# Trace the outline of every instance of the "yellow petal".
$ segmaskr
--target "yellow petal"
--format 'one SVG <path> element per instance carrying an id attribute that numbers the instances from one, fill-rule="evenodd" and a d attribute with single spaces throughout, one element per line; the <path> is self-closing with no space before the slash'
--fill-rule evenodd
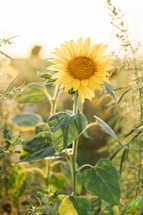
<path id="1" fill-rule="evenodd" d="M 62 84 L 62 79 L 58 79 L 54 82 L 57 86 L 58 83 L 58 85 L 62 85 L 63 83 Z"/>
<path id="2" fill-rule="evenodd" d="M 100 61 L 104 61 L 108 60 L 114 56 L 112 55 L 104 55 L 106 56 L 101 56 L 95 59 L 97 60 L 98 59 Z M 110 61 L 110 63 L 111 63 L 111 62 Z"/>
<path id="3" fill-rule="evenodd" d="M 87 55 L 90 47 L 90 38 L 87 38 L 84 43 L 83 45 L 82 54 L 83 55 Z"/>
<path id="4" fill-rule="evenodd" d="M 74 54 L 73 50 L 71 46 L 68 42 L 65 44 L 61 44 L 61 47 L 65 52 L 68 57 L 69 55 L 71 59 L 74 55 Z"/>
<path id="5" fill-rule="evenodd" d="M 77 55 L 77 46 L 74 40 L 71 40 L 70 43 L 73 50 L 73 54 L 76 55 Z"/>
<path id="6" fill-rule="evenodd" d="M 92 97 L 94 97 L 94 93 L 88 88 L 85 87 L 84 90 L 84 98 L 87 99 L 92 100 Z"/>
<path id="7" fill-rule="evenodd" d="M 82 80 L 81 83 L 85 88 L 88 84 L 88 80 Z"/>
<path id="8" fill-rule="evenodd" d="M 63 83 L 65 87 L 65 91 L 67 91 L 71 89 L 73 84 L 73 79 L 69 76 L 68 78 L 68 76 L 65 78 L 63 78 Z"/>
<path id="9" fill-rule="evenodd" d="M 56 72 L 55 67 L 55 65 L 52 65 L 46 68 L 49 70 L 54 71 L 55 70 Z M 58 70 L 57 69 L 57 71 L 58 71 Z"/>
<path id="10" fill-rule="evenodd" d="M 94 92 L 95 88 L 101 90 L 102 90 L 101 84 L 97 83 L 93 81 L 91 82 L 92 81 L 89 82 L 87 87 L 93 92 Z"/>
<path id="11" fill-rule="evenodd" d="M 99 67 L 98 70 L 99 72 L 103 71 L 104 72 L 111 70 L 115 67 L 111 66 L 106 66 L 104 67 Z"/>
<path id="12" fill-rule="evenodd" d="M 57 52 L 53 52 L 51 53 L 55 55 L 60 58 L 61 58 L 65 61 L 67 62 L 71 59 L 70 56 L 68 56 L 63 52 L 59 49 L 55 49 L 56 51 Z"/>
<path id="13" fill-rule="evenodd" d="M 78 88 L 80 84 L 80 81 L 78 79 L 74 79 L 73 82 L 73 89 L 76 91 Z"/>
<path id="14" fill-rule="evenodd" d="M 94 92 L 95 86 L 93 82 L 94 81 L 90 81 L 89 80 L 88 85 L 87 87 L 93 92 Z"/>
<path id="15" fill-rule="evenodd" d="M 55 73 L 51 78 L 54 79 L 64 77 L 66 76 L 66 73 L 64 72 L 59 72 Z"/>
<path id="16" fill-rule="evenodd" d="M 62 47 L 64 46 L 64 50 L 63 47 L 62 49 L 56 48 L 55 47 L 56 53 L 56 55 L 59 54 L 62 56 L 67 57 L 69 59 L 71 59 L 71 56 L 70 58 L 68 51 L 67 53 L 67 49 L 66 49 L 64 44 L 62 44 Z"/>
<path id="17" fill-rule="evenodd" d="M 94 58 L 95 60 L 95 56 L 96 56 L 98 52 L 100 47 L 103 45 L 101 44 L 96 44 L 92 46 L 89 50 L 88 57 L 90 58 Z"/>
<path id="18" fill-rule="evenodd" d="M 97 54 L 96 58 L 97 58 L 102 55 L 105 51 L 107 49 L 108 45 L 104 45 L 101 47 L 100 48 Z"/>
<path id="19" fill-rule="evenodd" d="M 79 96 L 81 102 L 84 103 L 84 88 L 81 84 L 78 90 Z"/>
<path id="20" fill-rule="evenodd" d="M 77 42 L 77 47 L 78 55 L 82 55 L 83 42 L 81 37 Z"/>
<path id="21" fill-rule="evenodd" d="M 52 65 L 47 68 L 48 70 L 55 71 L 65 71 L 66 69 L 65 65 L 60 65 L 56 64 L 58 65 Z"/>
<path id="22" fill-rule="evenodd" d="M 68 51 L 71 58 L 73 58 L 75 55 L 75 51 L 71 42 L 70 40 L 70 42 L 66 42 L 66 47 Z"/>
<path id="23" fill-rule="evenodd" d="M 68 56 L 72 57 L 72 54 L 70 48 L 69 50 L 65 44 L 61 44 L 61 48 L 66 56 Z"/>
<path id="24" fill-rule="evenodd" d="M 103 82 L 103 78 L 99 78 L 98 76 L 93 76 L 92 79 L 92 81 L 96 82 L 94 83 L 102 84 Z"/>
<path id="25" fill-rule="evenodd" d="M 49 59 L 48 62 L 51 62 L 57 64 L 66 64 L 66 63 L 63 59 L 59 58 L 54 58 L 56 59 Z"/>

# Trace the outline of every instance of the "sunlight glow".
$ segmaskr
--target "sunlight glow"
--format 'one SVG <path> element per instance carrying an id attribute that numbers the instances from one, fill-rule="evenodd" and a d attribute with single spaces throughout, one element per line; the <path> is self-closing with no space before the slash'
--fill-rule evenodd
<path id="1" fill-rule="evenodd" d="M 114 38 L 113 29 L 110 23 L 109 11 L 107 9 L 105 0 L 89 0 L 91 1 L 83 0 L 68 0 L 70 1 L 64 0 L 29 0 L 22 1 L 16 0 L 4 0 L 1 2 L 0 15 L 1 24 L 0 27 L 0 37 L 1 39 L 5 33 L 9 37 L 20 35 L 13 40 L 16 44 L 16 45 L 7 48 L 8 52 L 13 56 L 26 57 L 28 56 L 32 46 L 36 44 L 44 46 L 43 53 L 43 57 L 49 57 L 50 52 L 54 51 L 54 48 L 59 46 L 62 42 L 72 40 L 70 39 L 76 40 L 81 37 L 85 38 L 90 37 L 92 44 L 101 42 L 111 44 L 109 49 L 113 50 L 117 48 L 117 41 L 113 42 Z M 129 27 L 132 33 L 136 40 L 143 41 L 143 31 L 141 27 L 142 22 L 141 21 L 143 17 L 142 10 L 142 0 L 118 0 L 118 3 L 122 10 L 126 15 L 126 20 L 129 24 Z"/>

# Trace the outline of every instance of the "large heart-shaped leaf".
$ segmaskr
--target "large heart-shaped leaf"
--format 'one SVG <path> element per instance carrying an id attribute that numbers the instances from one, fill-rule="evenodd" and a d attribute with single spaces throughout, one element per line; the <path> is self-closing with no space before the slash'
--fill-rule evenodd
<path id="1" fill-rule="evenodd" d="M 40 103 L 45 101 L 48 100 L 47 93 L 46 95 L 46 90 L 44 86 L 40 84 L 35 83 L 31 83 L 33 84 L 30 84 L 17 96 L 15 100 L 17 101 L 15 102 L 22 103 Z"/>
<path id="2" fill-rule="evenodd" d="M 96 195 L 103 200 L 107 201 L 108 202 L 113 205 L 117 205 L 119 203 L 120 197 L 120 190 L 118 173 L 115 167 L 113 166 L 111 161 L 103 159 L 98 162 L 95 167 L 83 171 L 81 176 L 81 180 L 84 186 L 90 191 L 94 194 Z"/>
<path id="3" fill-rule="evenodd" d="M 38 160 L 43 159 L 47 157 L 51 156 L 55 154 L 55 150 L 53 144 L 52 146 L 51 133 L 49 132 L 39 132 L 31 141 L 25 142 L 23 144 L 23 150 L 24 150 L 20 158 L 20 161 L 18 162 L 25 162 Z"/>
<path id="4" fill-rule="evenodd" d="M 88 123 L 86 118 L 83 114 L 77 113 L 79 114 L 71 115 L 63 112 L 59 112 L 48 119 L 48 123 L 52 133 L 52 138 L 55 149 L 58 152 L 60 152 L 69 146 L 73 141 L 77 139 L 86 127 Z"/>
<path id="5" fill-rule="evenodd" d="M 59 195 L 56 199 L 54 203 L 53 209 L 53 213 L 57 215 L 85 215 L 90 214 L 91 210 L 91 204 L 89 200 L 86 197 L 82 196 L 74 197 L 76 196 L 71 196 Z"/>

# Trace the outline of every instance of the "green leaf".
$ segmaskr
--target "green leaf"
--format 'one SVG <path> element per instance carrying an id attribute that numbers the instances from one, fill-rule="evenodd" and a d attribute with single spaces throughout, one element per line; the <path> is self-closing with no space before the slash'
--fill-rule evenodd
<path id="1" fill-rule="evenodd" d="M 109 156 L 109 160 L 113 160 L 113 158 L 122 150 L 120 149 L 124 149 L 120 146 L 117 148 L 116 148 L 114 152 Z"/>
<path id="2" fill-rule="evenodd" d="M 43 83 L 47 84 L 44 86 L 48 86 L 48 84 L 50 84 L 54 83 L 57 79 L 48 79 Z"/>
<path id="3" fill-rule="evenodd" d="M 122 173 L 123 164 L 125 160 L 126 156 L 126 155 L 128 152 L 128 150 L 124 149 L 124 150 L 121 157 L 120 164 L 120 177 Z"/>
<path id="4" fill-rule="evenodd" d="M 52 133 L 52 138 L 55 149 L 58 152 L 60 152 L 69 146 L 73 141 L 77 139 L 86 127 L 88 123 L 86 118 L 83 114 L 77 113 L 79 114 L 71 115 L 63 112 L 59 112 L 48 119 L 48 123 Z"/>
<path id="5" fill-rule="evenodd" d="M 13 61 L 14 61 L 14 59 L 10 57 L 10 56 L 5 53 L 1 51 L 0 50 L 0 54 L 1 54 Z"/>
<path id="6" fill-rule="evenodd" d="M 49 131 L 50 130 L 48 124 L 43 122 L 44 123 L 38 123 L 35 130 L 35 134 L 37 134 L 44 131 Z"/>
<path id="7" fill-rule="evenodd" d="M 116 96 L 115 98 L 114 92 L 110 84 L 104 81 L 104 84 L 105 88 L 107 91 L 115 101 L 117 101 Z"/>
<path id="8" fill-rule="evenodd" d="M 127 149 L 128 149 L 128 147 L 124 145 L 123 145 L 114 132 L 105 122 L 98 117 L 97 116 L 93 116 L 96 118 L 98 124 L 102 129 L 113 137 L 118 141 L 121 146 Z"/>
<path id="9" fill-rule="evenodd" d="M 13 84 L 17 77 L 15 77 L 11 82 L 7 88 L 4 93 L 6 93 L 4 94 L 8 93 Z"/>
<path id="10" fill-rule="evenodd" d="M 46 90 L 43 85 L 42 85 L 35 83 L 31 83 L 33 84 L 29 84 L 23 91 L 23 92 L 18 95 L 15 100 L 17 101 L 15 102 L 22 103 L 41 103 L 48 100 L 47 93 L 46 95 Z"/>
<path id="11" fill-rule="evenodd" d="M 131 135 L 133 132 L 138 131 L 138 128 L 143 126 L 143 123 L 142 123 L 138 125 L 125 135 L 125 138 Z M 140 129 L 139 128 L 139 130 L 140 130 Z"/>
<path id="12" fill-rule="evenodd" d="M 36 127 L 36 126 L 38 123 L 43 121 L 40 115 L 32 113 L 23 113 L 16 115 L 13 119 L 12 117 L 12 122 L 22 127 Z"/>
<path id="13" fill-rule="evenodd" d="M 121 96 L 117 103 L 118 105 L 120 103 L 124 96 L 124 95 L 128 93 L 131 89 L 129 89 L 125 91 Z"/>
<path id="14" fill-rule="evenodd" d="M 38 72 L 37 75 L 42 78 L 49 79 L 53 76 L 52 75 L 48 73 L 44 73 Z"/>
<path id="15" fill-rule="evenodd" d="M 9 193 L 11 198 L 13 202 L 16 202 L 18 198 L 22 195 L 25 190 L 30 184 L 33 178 L 33 173 L 29 171 L 23 167 L 19 165 L 16 165 L 12 170 L 9 177 Z"/>
<path id="16" fill-rule="evenodd" d="M 53 211 L 55 215 L 86 215 L 90 214 L 91 210 L 91 204 L 89 200 L 84 196 L 77 196 L 79 197 L 71 196 L 59 195 L 56 199 L 54 203 Z"/>
<path id="17" fill-rule="evenodd" d="M 113 205 L 117 205 L 119 203 L 120 197 L 120 190 L 119 179 L 117 171 L 115 167 L 113 166 L 111 161 L 103 159 L 98 162 L 95 167 L 83 171 L 81 175 L 81 180 L 83 184 L 85 187 L 86 188 L 94 194 L 96 195 L 103 200 L 107 201 L 108 202 Z"/>
<path id="18" fill-rule="evenodd" d="M 24 151 L 21 156 L 19 162 L 25 162 L 39 160 L 43 159 L 49 156 L 51 156 L 55 154 L 55 150 L 53 144 L 52 146 L 51 133 L 49 132 L 40 132 L 42 133 L 38 133 L 32 140 L 28 142 L 24 142 L 23 145 L 23 149 Z"/>

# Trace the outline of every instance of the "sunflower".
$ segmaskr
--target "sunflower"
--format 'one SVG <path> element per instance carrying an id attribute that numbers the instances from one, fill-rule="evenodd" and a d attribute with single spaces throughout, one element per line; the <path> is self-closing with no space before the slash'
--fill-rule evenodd
<path id="1" fill-rule="evenodd" d="M 48 67 L 48 71 L 49 70 L 59 71 L 54 74 L 52 78 L 56 79 L 55 84 L 63 85 L 65 93 L 72 89 L 74 91 L 78 91 L 80 102 L 84 103 L 85 99 L 89 99 L 91 101 L 95 95 L 94 90 L 97 89 L 102 90 L 101 86 L 105 81 L 110 83 L 109 80 L 109 73 L 106 72 L 114 68 L 110 64 L 112 62 L 108 60 L 113 56 L 109 55 L 102 56 L 106 49 L 107 49 L 108 45 L 96 44 L 90 47 L 90 38 L 87 38 L 84 43 L 81 37 L 76 43 L 72 40 L 63 44 L 61 44 L 61 48 L 55 48 L 55 52 L 53 52 L 58 58 L 49 60 L 55 64 Z"/>

